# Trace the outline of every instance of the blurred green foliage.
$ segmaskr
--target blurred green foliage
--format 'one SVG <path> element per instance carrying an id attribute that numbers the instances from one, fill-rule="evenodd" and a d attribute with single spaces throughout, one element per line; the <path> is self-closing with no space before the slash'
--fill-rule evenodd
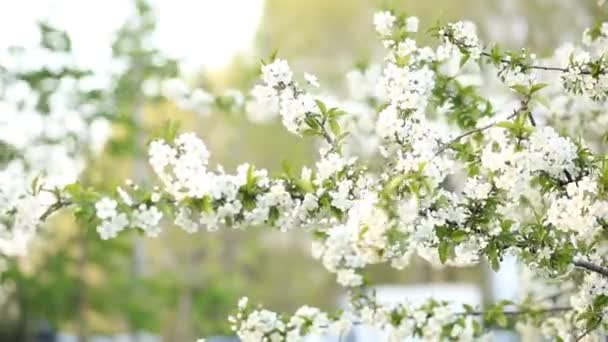
<path id="1" fill-rule="evenodd" d="M 0 275 L 0 281 L 9 298 L 0 310 L 2 332 L 21 328 L 30 333 L 39 320 L 46 320 L 59 329 L 85 335 L 145 330 L 162 335 L 168 341 L 185 341 L 200 336 L 230 333 L 226 318 L 241 296 L 248 295 L 253 302 L 263 302 L 274 309 L 289 311 L 304 303 L 325 308 L 334 307 L 341 290 L 335 285 L 335 279 L 310 257 L 310 244 L 305 234 L 287 235 L 255 229 L 247 232 L 231 231 L 190 235 L 168 226 L 160 239 L 145 239 L 126 233 L 111 241 L 100 241 L 93 227 L 60 214 L 43 232 L 42 243 L 28 260 L 8 260 L 8 270 Z M 112 120 L 115 133 L 103 155 L 91 159 L 82 184 L 112 191 L 124 178 L 136 178 L 145 183 L 154 182 L 141 174 L 149 172 L 135 155 L 142 155 L 146 144 L 168 119 L 180 121 L 182 130 L 194 130 L 202 136 L 212 153 L 212 163 L 222 163 L 229 171 L 244 160 L 279 174 L 282 160 L 289 159 L 296 170 L 303 165 L 311 165 L 316 157 L 311 139 L 300 139 L 286 132 L 279 123 L 256 126 L 243 119 L 242 114 L 218 112 L 204 118 L 177 109 L 173 104 L 144 96 L 140 86 L 145 79 L 170 77 L 177 72 L 177 63 L 164 57 L 156 48 L 146 45 L 144 37 L 154 32 L 155 21 L 147 2 L 136 0 L 137 16 L 119 31 L 113 49 L 114 57 L 126 61 L 126 67 L 107 92 L 83 94 L 82 101 L 96 104 L 100 115 Z M 483 31 L 489 33 L 487 22 L 505 11 L 524 16 L 533 27 L 526 41 L 542 50 L 548 48 L 569 34 L 554 28 L 563 24 L 555 18 L 569 14 L 542 1 L 512 1 L 514 9 L 499 1 L 469 0 L 393 1 L 337 0 L 267 0 L 257 39 L 255 56 L 241 56 L 222 72 L 202 73 L 195 82 L 205 88 L 220 92 L 230 87 L 248 87 L 255 81 L 259 60 L 278 48 L 279 57 L 288 59 L 295 70 L 315 72 L 329 88 L 344 89 L 343 74 L 358 62 L 381 61 L 382 48 L 375 38 L 371 21 L 373 11 L 384 6 L 396 6 L 420 17 L 425 28 L 435 23 L 463 17 L 479 22 Z M 377 282 L 407 283 L 411 282 L 465 280 L 483 284 L 484 278 L 478 269 L 435 271 L 418 260 L 406 271 L 397 274 L 383 267 L 372 267 L 365 276 Z M 71 45 L 67 34 L 41 23 L 44 45 L 60 51 L 69 51 Z M 79 70 L 66 70 L 59 73 L 41 70 L 21 77 L 36 88 L 45 80 L 87 72 Z M 576 2 L 594 19 L 605 14 L 593 10 L 594 2 Z M 0 163 L 15 157 L 18 152 L 1 145 Z M 144 254 L 142 271 L 135 272 L 137 243 Z M 48 95 L 42 93 L 38 110 L 48 111 Z M 578 23 L 568 30 L 580 34 L 581 27 Z"/>

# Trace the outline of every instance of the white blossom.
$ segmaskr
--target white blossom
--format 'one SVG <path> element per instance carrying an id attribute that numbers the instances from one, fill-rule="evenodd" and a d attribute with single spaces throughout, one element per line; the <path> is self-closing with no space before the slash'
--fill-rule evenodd
<path id="1" fill-rule="evenodd" d="M 304 77 L 307 83 L 312 86 L 316 88 L 318 88 L 320 85 L 316 76 L 308 73 L 304 73 Z"/>
<path id="2" fill-rule="evenodd" d="M 95 205 L 97 217 L 103 220 L 111 218 L 117 215 L 117 202 L 109 198 L 105 197 L 98 201 Z"/>
<path id="3" fill-rule="evenodd" d="M 382 35 L 387 36 L 391 34 L 394 25 L 396 20 L 396 18 L 392 13 L 388 11 L 378 12 L 374 14 L 373 22 L 377 32 Z"/>
<path id="4" fill-rule="evenodd" d="M 117 236 L 119 232 L 123 230 L 129 223 L 128 219 L 125 213 L 121 213 L 114 216 L 110 217 L 106 220 L 102 221 L 100 225 L 97 226 L 97 231 L 99 234 L 101 239 L 105 240 L 113 238 Z"/>
<path id="5" fill-rule="evenodd" d="M 147 206 L 144 204 L 140 204 L 138 208 L 134 211 L 134 215 L 132 221 L 132 226 L 141 228 L 149 236 L 158 236 L 161 230 L 159 223 L 163 215 L 155 206 Z"/>
<path id="6" fill-rule="evenodd" d="M 280 84 L 285 85 L 289 84 L 291 82 L 293 74 L 288 64 L 285 60 L 279 59 L 275 59 L 272 63 L 262 66 L 262 77 L 264 81 L 268 86 L 273 87 L 280 85 Z"/>
<path id="7" fill-rule="evenodd" d="M 417 17 L 410 16 L 412 17 L 408 17 L 405 22 L 405 27 L 407 32 L 418 32 L 419 20 Z"/>

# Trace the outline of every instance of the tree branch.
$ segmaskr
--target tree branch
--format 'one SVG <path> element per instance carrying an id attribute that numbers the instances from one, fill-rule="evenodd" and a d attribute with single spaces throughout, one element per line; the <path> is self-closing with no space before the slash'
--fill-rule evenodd
<path id="1" fill-rule="evenodd" d="M 573 264 L 575 265 L 573 266 L 597 273 L 605 277 L 608 277 L 608 268 L 603 266 L 592 263 L 588 261 L 582 260 L 574 260 Z"/>
<path id="2" fill-rule="evenodd" d="M 65 201 L 60 199 L 58 201 L 54 203 L 50 206 L 47 209 L 39 218 L 40 221 L 45 221 L 50 215 L 59 210 L 72 204 L 72 202 L 68 200 Z"/>

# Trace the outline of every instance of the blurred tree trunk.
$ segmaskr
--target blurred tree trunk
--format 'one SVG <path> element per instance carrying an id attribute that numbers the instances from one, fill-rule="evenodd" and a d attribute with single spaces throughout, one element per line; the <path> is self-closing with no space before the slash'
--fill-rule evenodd
<path id="1" fill-rule="evenodd" d="M 90 227 L 86 223 L 78 232 L 79 236 L 80 252 L 78 260 L 78 273 L 80 281 L 77 294 L 77 331 L 79 342 L 87 342 L 88 338 L 88 328 L 86 314 L 88 304 L 86 276 L 88 260 L 88 248 L 87 233 Z"/>
<path id="2" fill-rule="evenodd" d="M 135 281 L 139 278 L 143 276 L 144 272 L 145 259 L 146 259 L 144 242 L 141 236 L 136 233 L 133 240 L 132 257 L 132 275 Z M 146 140 L 145 142 L 144 125 L 144 115 L 143 100 L 140 95 L 135 101 L 134 122 L 135 126 L 134 130 L 136 146 L 136 151 L 145 150 Z M 138 184 L 145 181 L 146 161 L 142 157 L 145 153 L 137 153 L 134 155 L 133 176 L 134 181 Z M 132 323 L 130 323 L 131 335 L 131 340 L 135 342 L 139 342 L 139 335 L 138 328 L 134 327 Z"/>
<path id="3" fill-rule="evenodd" d="M 29 308 L 27 296 L 25 292 L 26 291 L 25 286 L 23 279 L 23 275 L 20 271 L 17 265 L 19 261 L 15 259 L 10 262 L 13 262 L 17 271 L 15 289 L 16 298 L 17 302 L 18 314 L 17 323 L 15 329 L 15 341 L 20 342 L 24 342 L 29 341 L 28 331 L 29 329 L 29 316 L 28 312 Z"/>
<path id="4" fill-rule="evenodd" d="M 178 307 L 178 311 L 176 317 L 176 322 L 173 340 L 177 342 L 182 341 L 187 341 L 191 340 L 191 330 L 190 328 L 192 324 L 191 320 L 192 306 L 192 289 L 187 285 L 183 290 L 180 295 Z"/>

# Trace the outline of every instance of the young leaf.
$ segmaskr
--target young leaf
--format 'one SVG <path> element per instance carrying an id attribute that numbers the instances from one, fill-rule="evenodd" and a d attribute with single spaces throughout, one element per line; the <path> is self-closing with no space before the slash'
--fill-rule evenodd
<path id="1" fill-rule="evenodd" d="M 447 261 L 449 254 L 450 248 L 450 244 L 447 240 L 443 240 L 439 243 L 438 250 L 439 258 L 442 264 L 443 264 Z"/>
<path id="2" fill-rule="evenodd" d="M 324 116 L 328 115 L 327 114 L 327 110 L 326 106 L 323 102 L 319 100 L 315 100 L 315 102 L 317 105 L 317 106 L 323 115 Z"/>

